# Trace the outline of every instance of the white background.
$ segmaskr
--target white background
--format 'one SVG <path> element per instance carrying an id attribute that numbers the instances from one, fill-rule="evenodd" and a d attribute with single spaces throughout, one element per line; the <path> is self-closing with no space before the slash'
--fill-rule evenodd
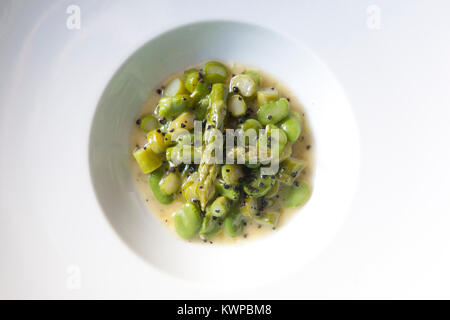
<path id="1" fill-rule="evenodd" d="M 159 1 L 3 1 L 0 7 L 0 298 L 329 298 L 449 298 L 450 242 L 450 143 L 450 61 L 450 4 L 446 1 L 289 1 Z M 349 98 L 359 128 L 361 148 L 361 166 L 359 187 L 347 221 L 328 248 L 294 277 L 270 286 L 250 288 L 238 291 L 184 282 L 161 273 L 134 255 L 119 239 L 100 212 L 90 185 L 86 152 L 90 123 L 81 121 L 94 112 L 95 106 L 84 101 L 97 101 L 108 79 L 130 52 L 152 36 L 175 25 L 198 20 L 229 18 L 261 24 L 290 35 L 310 47 L 335 74 Z M 71 3 L 81 7 L 81 30 L 66 29 L 67 8 Z M 380 7 L 380 29 L 372 29 L 367 26 L 369 5 Z M 69 168 L 51 156 L 56 151 L 81 160 Z M 75 81 L 81 77 L 88 79 L 90 83 Z"/>

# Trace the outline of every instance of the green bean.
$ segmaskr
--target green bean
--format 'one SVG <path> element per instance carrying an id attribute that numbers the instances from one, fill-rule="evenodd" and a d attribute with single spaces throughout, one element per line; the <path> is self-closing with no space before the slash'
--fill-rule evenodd
<path id="1" fill-rule="evenodd" d="M 185 239 L 190 239 L 197 235 L 200 229 L 202 224 L 202 220 L 199 208 L 194 203 L 190 202 L 186 202 L 183 207 L 183 208 L 176 212 L 174 219 L 174 224 L 177 234 L 181 237 Z"/>
<path id="2" fill-rule="evenodd" d="M 174 172 L 169 172 L 166 176 L 162 178 L 159 184 L 160 189 L 166 194 L 173 194 L 178 191 L 181 185 L 181 179 L 178 173 Z"/>
<path id="3" fill-rule="evenodd" d="M 289 142 L 295 142 L 299 137 L 301 133 L 301 124 L 299 115 L 296 113 L 292 113 L 289 115 L 279 123 L 280 128 L 285 132 Z"/>
<path id="4" fill-rule="evenodd" d="M 230 82 L 230 92 L 240 93 L 242 96 L 248 98 L 253 96 L 256 92 L 257 85 L 251 76 L 243 74 L 240 74 L 233 77 Z"/>
<path id="5" fill-rule="evenodd" d="M 255 218 L 258 213 L 258 204 L 256 199 L 252 197 L 248 197 L 243 199 L 240 205 L 240 211 L 243 215 L 244 217 L 249 218 Z"/>
<path id="6" fill-rule="evenodd" d="M 237 188 L 232 187 L 229 185 L 223 182 L 224 181 L 217 180 L 215 184 L 215 186 L 216 194 L 221 195 L 222 195 L 233 201 L 237 201 L 239 198 L 239 192 Z"/>
<path id="7" fill-rule="evenodd" d="M 243 215 L 239 212 L 239 208 L 235 209 L 232 209 L 232 210 L 225 219 L 224 222 L 224 229 L 226 234 L 231 237 L 235 237 L 239 235 L 243 232 L 244 227 L 244 223 L 245 221 Z"/>
<path id="8" fill-rule="evenodd" d="M 216 217 L 222 217 L 226 215 L 229 211 L 232 203 L 228 198 L 224 196 L 220 196 L 214 200 L 210 206 L 211 214 Z"/>
<path id="9" fill-rule="evenodd" d="M 199 234 L 202 239 L 206 239 L 211 237 L 217 233 L 220 229 L 222 224 L 222 219 L 213 216 L 209 208 L 206 211 L 205 216 L 203 219 Z"/>
<path id="10" fill-rule="evenodd" d="M 298 160 L 291 158 L 282 162 L 276 177 L 278 180 L 288 185 L 292 185 L 294 181 L 299 175 L 302 170 L 306 167 L 306 162 L 303 160 Z"/>
<path id="11" fill-rule="evenodd" d="M 180 115 L 174 120 L 171 123 L 169 127 L 169 133 L 170 133 L 177 129 L 181 128 L 186 130 L 190 130 L 194 129 L 194 117 L 193 113 L 189 112 L 185 112 Z"/>
<path id="12" fill-rule="evenodd" d="M 184 84 L 182 80 L 178 78 L 176 78 L 169 82 L 169 84 L 165 87 L 164 92 L 164 96 L 172 96 L 184 94 L 186 93 L 186 90 Z"/>
<path id="13" fill-rule="evenodd" d="M 285 198 L 283 202 L 283 205 L 288 208 L 297 207 L 303 204 L 307 201 L 310 196 L 311 192 L 309 185 L 304 181 L 299 181 L 288 187 L 284 191 Z"/>
<path id="14" fill-rule="evenodd" d="M 141 148 L 133 152 L 133 155 L 137 162 L 140 168 L 144 174 L 147 174 L 152 172 L 158 168 L 162 165 L 162 161 L 159 155 L 155 154 L 150 148 L 146 146 L 147 147 Z"/>
<path id="15" fill-rule="evenodd" d="M 241 95 L 237 94 L 236 94 L 229 96 L 227 107 L 228 105 L 228 111 L 235 117 L 239 117 L 245 115 L 245 114 L 247 110 L 247 106 L 244 100 Z"/>
<path id="16" fill-rule="evenodd" d="M 224 166 L 223 164 L 221 171 L 222 177 L 226 184 L 233 185 L 239 184 L 240 179 L 244 176 L 241 168 L 240 165 L 234 164 L 225 164 Z"/>
<path id="17" fill-rule="evenodd" d="M 243 122 L 245 123 L 240 124 L 238 127 L 242 129 L 244 132 L 250 129 L 254 129 L 257 135 L 258 135 L 260 129 L 264 128 L 263 127 L 259 121 L 255 119 L 248 119 Z"/>
<path id="18" fill-rule="evenodd" d="M 161 130 L 157 129 L 152 131 L 151 131 L 147 134 L 148 144 L 148 145 L 154 153 L 159 154 L 164 153 L 166 149 L 166 145 L 163 134 L 162 134 Z"/>
<path id="19" fill-rule="evenodd" d="M 278 91 L 276 88 L 272 87 L 273 88 L 266 88 L 258 91 L 257 94 L 257 105 L 260 106 L 261 106 L 266 103 L 271 101 L 275 101 L 278 100 L 278 95 L 279 97 Z"/>
<path id="20" fill-rule="evenodd" d="M 152 115 L 147 115 L 139 119 L 139 125 L 140 129 L 144 131 L 145 133 L 149 133 L 148 132 L 158 128 L 159 127 L 158 120 Z"/>
<path id="21" fill-rule="evenodd" d="M 186 95 L 175 95 L 177 96 L 164 97 L 159 100 L 158 107 L 158 111 L 161 116 L 167 118 L 173 118 L 186 111 L 188 111 L 192 104 L 190 97 Z"/>
<path id="22" fill-rule="evenodd" d="M 271 227 L 271 228 L 275 228 L 277 226 L 280 216 L 280 212 L 274 211 L 269 211 L 267 212 L 266 212 L 261 216 L 257 218 L 257 221 L 267 225 Z"/>
<path id="23" fill-rule="evenodd" d="M 289 103 L 284 97 L 276 101 L 271 101 L 261 105 L 257 112 L 257 117 L 260 122 L 264 125 L 270 124 L 274 124 L 282 120 L 288 115 L 289 111 Z"/>
<path id="24" fill-rule="evenodd" d="M 244 72 L 244 74 L 249 75 L 255 82 L 258 87 L 260 86 L 262 82 L 262 78 L 258 72 L 250 70 L 248 70 Z"/>
<path id="25" fill-rule="evenodd" d="M 258 169 L 258 173 L 252 178 L 250 183 L 244 185 L 243 189 L 245 193 L 251 197 L 256 198 L 261 197 L 267 194 L 271 189 L 274 186 L 275 180 L 268 177 L 263 177 L 259 175 L 259 171 Z"/>
<path id="26" fill-rule="evenodd" d="M 190 97 L 193 103 L 193 105 L 197 105 L 200 100 L 201 100 L 209 94 L 211 90 L 211 88 L 210 84 L 205 81 L 200 81 L 196 84 L 195 88 L 191 94 Z"/>
<path id="27" fill-rule="evenodd" d="M 212 83 L 224 83 L 228 75 L 228 72 L 226 66 L 225 67 L 222 63 L 215 61 L 211 61 L 206 63 L 204 68 L 206 81 Z"/>
<path id="28" fill-rule="evenodd" d="M 170 204 L 173 200 L 174 199 L 172 195 L 169 195 L 163 192 L 160 188 L 159 184 L 164 173 L 164 172 L 161 168 L 157 170 L 152 172 L 149 176 L 149 185 L 156 200 L 163 204 Z"/>
<path id="29" fill-rule="evenodd" d="M 198 70 L 194 69 L 190 69 L 186 71 L 185 70 L 184 76 L 185 88 L 191 93 L 193 92 L 199 80 L 202 76 Z"/>

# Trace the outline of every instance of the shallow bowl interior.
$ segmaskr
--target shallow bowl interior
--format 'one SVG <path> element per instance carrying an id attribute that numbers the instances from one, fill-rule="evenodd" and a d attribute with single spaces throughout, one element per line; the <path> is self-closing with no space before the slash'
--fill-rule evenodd
<path id="1" fill-rule="evenodd" d="M 237 22 L 216 21 L 191 24 L 174 29 L 152 39 L 135 52 L 118 69 L 104 91 L 92 123 L 89 150 L 89 158 L 91 175 L 98 199 L 105 214 L 113 227 L 127 245 L 151 265 L 177 276 L 195 281 L 218 282 L 230 285 L 249 285 L 274 280 L 293 273 L 319 253 L 330 241 L 345 217 L 355 189 L 359 160 L 357 131 L 348 101 L 332 73 L 309 49 L 293 40 L 263 27 Z M 307 113 L 315 139 L 316 170 L 312 197 L 304 208 L 293 216 L 287 224 L 268 236 L 234 245 L 211 245 L 192 243 L 181 240 L 167 230 L 154 215 L 150 213 L 138 191 L 131 175 L 129 147 L 131 130 L 137 115 L 152 90 L 171 74 L 209 59 L 239 62 L 256 66 L 274 75 L 284 82 L 299 98 Z"/>

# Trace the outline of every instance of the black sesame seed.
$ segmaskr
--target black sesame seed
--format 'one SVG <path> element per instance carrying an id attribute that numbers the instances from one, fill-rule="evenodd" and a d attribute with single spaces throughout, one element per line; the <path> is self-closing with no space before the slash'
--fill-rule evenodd
<path id="1" fill-rule="evenodd" d="M 158 95 L 159 93 L 159 96 L 162 92 L 162 90 L 161 89 L 157 89 L 156 91 Z"/>
<path id="2" fill-rule="evenodd" d="M 307 148 L 306 149 L 308 150 L 312 147 L 309 145 L 305 147 Z"/>
<path id="3" fill-rule="evenodd" d="M 238 93 L 239 91 L 239 89 L 235 86 L 232 88 L 233 92 Z"/>
<path id="4" fill-rule="evenodd" d="M 141 119 L 137 119 L 136 122 L 137 125 L 140 125 L 141 123 Z"/>
<path id="5" fill-rule="evenodd" d="M 272 115 L 268 115 L 267 118 L 267 119 L 271 120 L 272 119 Z"/>
<path id="6" fill-rule="evenodd" d="M 185 128 L 187 126 L 183 123 L 179 126 L 181 126 L 181 128 Z"/>
<path id="7" fill-rule="evenodd" d="M 230 169 L 226 169 L 226 172 L 230 172 Z"/>
<path id="8" fill-rule="evenodd" d="M 238 97 L 238 100 L 242 100 L 242 97 Z"/>

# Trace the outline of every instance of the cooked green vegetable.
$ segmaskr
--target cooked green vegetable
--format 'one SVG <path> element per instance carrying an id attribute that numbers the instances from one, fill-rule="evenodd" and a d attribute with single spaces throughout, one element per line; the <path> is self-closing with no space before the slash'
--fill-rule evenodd
<path id="1" fill-rule="evenodd" d="M 302 170 L 306 167 L 306 162 L 302 160 L 298 160 L 291 158 L 282 162 L 278 172 L 276 176 L 278 180 L 288 185 L 292 185 L 294 181 L 299 175 Z"/>
<path id="2" fill-rule="evenodd" d="M 299 115 L 296 113 L 294 113 L 289 115 L 279 123 L 280 128 L 285 132 L 289 142 L 295 142 L 299 137 L 301 133 L 301 124 Z"/>
<path id="3" fill-rule="evenodd" d="M 182 76 L 174 76 L 166 85 L 153 115 L 144 115 L 135 122 L 148 138 L 144 147 L 134 151 L 133 155 L 144 174 L 148 175 L 148 182 L 155 199 L 163 204 L 171 204 L 175 199 L 184 201 L 183 207 L 172 215 L 176 232 L 181 238 L 188 239 L 199 238 L 205 241 L 223 233 L 228 237 L 247 236 L 249 232 L 243 232 L 247 225 L 270 228 L 276 228 L 283 209 L 303 205 L 311 195 L 310 186 L 300 178 L 307 179 L 304 175 L 300 175 L 306 166 L 306 161 L 290 158 L 302 133 L 302 118 L 290 109 L 288 99 L 280 98 L 277 88 L 270 88 L 257 71 L 249 70 L 231 76 L 226 65 L 217 61 L 209 61 L 202 67 L 187 69 Z M 302 137 L 302 145 L 309 143 L 307 135 Z M 222 163 L 223 158 L 231 162 Z M 228 129 L 237 130 L 231 133 Z"/>
<path id="4" fill-rule="evenodd" d="M 282 98 L 276 101 L 271 101 L 261 105 L 257 112 L 257 117 L 260 122 L 264 125 L 271 124 L 276 124 L 287 116 L 289 112 L 289 103 L 286 98 Z"/>
<path id="5" fill-rule="evenodd" d="M 214 184 L 221 165 L 215 163 L 211 163 L 211 156 L 214 152 L 215 146 L 215 135 L 208 135 L 205 141 L 205 150 L 208 150 L 203 155 L 198 169 L 199 175 L 199 195 L 198 199 L 200 200 L 202 210 L 204 210 L 208 202 L 214 193 Z M 217 83 L 212 86 L 212 90 L 210 96 L 210 106 L 208 110 L 207 117 L 206 128 L 223 130 L 223 124 L 226 113 L 226 105 L 225 103 L 227 92 L 224 85 L 220 83 Z"/>
<path id="6" fill-rule="evenodd" d="M 204 218 L 203 219 L 199 234 L 202 239 L 206 239 L 211 237 L 213 236 L 220 231 L 220 228 L 222 224 L 222 219 L 218 218 L 215 216 L 213 216 L 210 210 L 207 210 Z"/>
<path id="7" fill-rule="evenodd" d="M 239 125 L 239 128 L 243 128 L 242 129 L 244 132 L 250 129 L 253 129 L 257 135 L 259 134 L 259 130 L 263 128 L 263 127 L 259 121 L 255 119 L 246 119 L 244 123 Z"/>
<path id="8" fill-rule="evenodd" d="M 175 214 L 174 221 L 175 230 L 179 236 L 185 239 L 190 239 L 197 235 L 200 229 L 202 224 L 202 220 L 199 208 L 194 203 L 190 202 L 186 202 L 183 207 Z"/>
<path id="9" fill-rule="evenodd" d="M 286 188 L 285 193 L 284 206 L 288 208 L 297 207 L 304 204 L 308 199 L 310 197 L 311 191 L 309 185 L 304 181 L 299 181 L 290 186 Z"/>
<path id="10" fill-rule="evenodd" d="M 270 178 L 266 176 L 262 177 L 259 172 L 259 169 L 253 178 L 252 176 L 250 183 L 244 185 L 244 192 L 249 196 L 254 198 L 258 198 L 263 196 L 267 194 L 271 189 L 274 186 L 275 180 Z"/>
<path id="11" fill-rule="evenodd" d="M 240 210 L 244 217 L 249 218 L 255 218 L 258 212 L 258 204 L 256 198 L 251 197 L 247 197 L 242 200 L 242 201 L 240 205 Z"/>
<path id="12" fill-rule="evenodd" d="M 216 193 L 219 195 L 222 195 L 233 201 L 237 201 L 239 198 L 239 193 L 238 189 L 227 184 L 222 181 L 218 180 L 215 184 Z"/>
<path id="13" fill-rule="evenodd" d="M 249 75 L 255 82 L 258 87 L 260 86 L 262 82 L 262 78 L 258 72 L 250 70 L 246 71 L 245 70 L 244 74 Z"/>
<path id="14" fill-rule="evenodd" d="M 239 183 L 240 179 L 242 179 L 244 175 L 240 166 L 235 164 L 225 164 L 224 166 L 223 164 L 221 171 L 222 177 L 225 182 L 226 183 L 230 185 L 235 185 Z"/>
<path id="15" fill-rule="evenodd" d="M 178 173 L 174 172 L 169 172 L 166 176 L 162 178 L 159 184 L 160 189 L 166 194 L 173 194 L 178 191 L 181 185 L 181 179 Z"/>
<path id="16" fill-rule="evenodd" d="M 258 91 L 257 94 L 257 102 L 258 106 L 260 106 L 268 102 L 274 101 L 278 100 L 278 95 L 279 97 L 278 91 L 277 89 L 272 87 L 273 88 L 266 88 Z"/>
<path id="17" fill-rule="evenodd" d="M 144 131 L 145 133 L 149 133 L 148 132 L 158 128 L 159 126 L 158 121 L 155 116 L 149 115 L 147 115 L 138 120 L 140 129 Z"/>
<path id="18" fill-rule="evenodd" d="M 160 154 L 164 152 L 166 148 L 166 144 L 165 141 L 164 136 L 160 129 L 155 129 L 157 130 L 150 131 L 147 135 L 148 143 L 148 147 L 150 147 L 153 152 L 157 154 Z"/>
<path id="19" fill-rule="evenodd" d="M 184 94 L 186 93 L 186 90 L 184 84 L 182 80 L 178 78 L 174 78 L 165 88 L 164 91 L 164 95 L 167 96 L 174 96 Z"/>
<path id="20" fill-rule="evenodd" d="M 240 213 L 239 208 L 234 208 L 230 214 L 225 218 L 224 223 L 224 229 L 226 234 L 231 237 L 235 237 L 243 233 L 244 225 L 245 220 L 242 214 Z"/>
<path id="21" fill-rule="evenodd" d="M 204 68 L 206 81 L 212 83 L 224 83 L 228 75 L 228 73 L 227 69 L 222 63 L 215 61 L 211 61 L 207 63 L 206 63 Z"/>
<path id="22" fill-rule="evenodd" d="M 186 89 L 191 93 L 193 92 L 198 82 L 202 77 L 201 73 L 198 70 L 194 69 L 190 69 L 184 72 L 184 84 Z"/>
<path id="23" fill-rule="evenodd" d="M 242 96 L 238 94 L 234 94 L 229 97 L 228 102 L 228 110 L 231 114 L 231 115 L 235 117 L 239 117 L 245 115 L 245 114 L 247 110 L 247 106 Z"/>
<path id="24" fill-rule="evenodd" d="M 214 200 L 210 206 L 210 210 L 212 215 L 216 217 L 222 217 L 226 215 L 229 211 L 232 203 L 231 200 L 224 196 L 220 196 Z"/>
<path id="25" fill-rule="evenodd" d="M 268 211 L 270 212 L 266 212 L 256 220 L 259 222 L 269 225 L 271 228 L 275 228 L 277 226 L 280 216 L 280 212 L 272 211 Z"/>
<path id="26" fill-rule="evenodd" d="M 144 147 L 133 152 L 133 155 L 141 169 L 144 174 L 147 174 L 152 172 L 161 166 L 162 162 L 161 158 L 156 154 L 148 147 Z"/>
<path id="27" fill-rule="evenodd" d="M 211 85 L 208 83 L 204 81 L 199 81 L 196 85 L 194 90 L 193 91 L 190 96 L 193 105 L 197 105 L 199 102 L 201 100 L 209 94 L 211 90 Z"/>
<path id="28" fill-rule="evenodd" d="M 233 77 L 230 82 L 230 92 L 238 93 L 247 98 L 253 96 L 256 92 L 257 86 L 255 82 L 251 76 L 243 74 L 241 74 Z"/>
<path id="29" fill-rule="evenodd" d="M 186 111 L 188 111 L 192 104 L 191 98 L 187 95 L 178 95 L 174 96 L 163 97 L 159 101 L 158 106 L 158 111 L 161 116 L 167 118 L 173 118 Z"/>
<path id="30" fill-rule="evenodd" d="M 164 174 L 162 169 L 161 168 L 151 173 L 149 177 L 149 185 L 155 198 L 161 203 L 164 204 L 169 204 L 174 200 L 173 196 L 165 193 L 160 189 L 160 182 Z"/>
<path id="31" fill-rule="evenodd" d="M 171 123 L 169 127 L 169 134 L 177 129 L 182 128 L 180 129 L 190 130 L 194 129 L 194 115 L 190 112 L 185 112 L 180 115 L 174 120 Z"/>

